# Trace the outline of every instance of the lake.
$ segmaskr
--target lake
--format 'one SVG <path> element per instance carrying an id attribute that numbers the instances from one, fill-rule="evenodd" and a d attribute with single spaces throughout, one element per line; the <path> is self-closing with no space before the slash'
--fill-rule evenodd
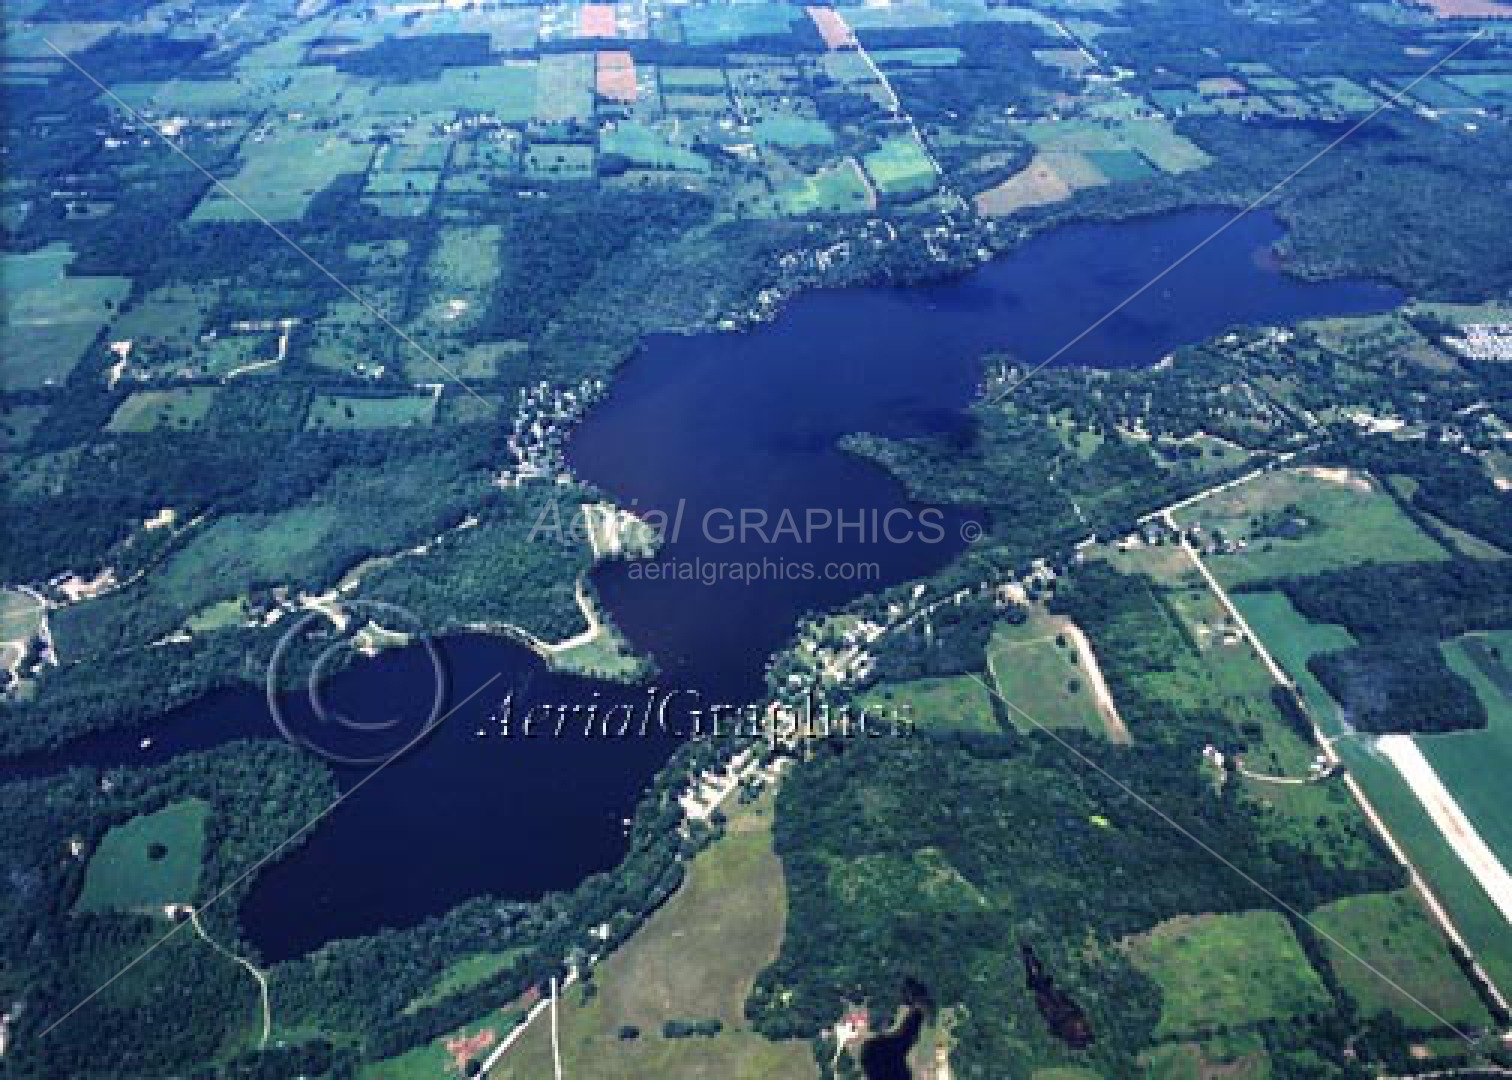
<path id="1" fill-rule="evenodd" d="M 896 510 L 915 522 L 921 513 L 888 475 L 839 451 L 836 440 L 855 431 L 902 437 L 952 426 L 978 386 L 980 356 L 996 350 L 1031 365 L 1043 361 L 1229 218 L 1224 212 L 1197 211 L 1125 222 L 1062 228 L 964 277 L 930 286 L 853 288 L 807 294 L 792 301 L 774 322 L 740 334 L 650 338 L 574 436 L 569 456 L 580 475 L 638 512 L 661 511 L 684 522 L 657 563 L 691 568 L 688 578 L 652 580 L 632 564 L 615 563 L 598 570 L 594 581 L 615 623 L 659 662 L 661 688 L 698 690 L 709 701 L 739 705 L 762 695 L 764 663 L 802 615 L 935 570 L 961 551 L 965 511 L 938 512 L 910 542 L 892 543 L 864 524 Z M 498 681 L 447 719 L 427 741 L 339 806 L 303 847 L 264 873 L 241 910 L 246 932 L 268 961 L 297 955 L 328 940 L 413 923 L 477 894 L 530 899 L 612 866 L 624 853 L 623 820 L 670 751 L 672 738 L 524 738 L 497 730 L 504 693 L 515 690 L 517 713 L 526 705 L 644 700 L 645 689 L 609 686 L 547 672 L 535 656 L 504 640 L 469 637 L 442 642 L 452 701 L 460 701 L 497 674 Z M 1110 366 L 1142 365 L 1236 324 L 1384 310 L 1401 300 L 1394 290 L 1363 282 L 1305 283 L 1285 277 L 1266 254 L 1282 232 L 1273 218 L 1252 214 L 1067 352 L 1058 362 Z M 10 772 L 52 769 L 68 764 L 149 763 L 239 737 L 279 737 L 260 689 L 219 694 L 131 734 L 94 737 L 40 760 L 12 763 Z M 429 655 L 415 646 L 361 664 L 333 678 L 330 695 L 357 717 L 427 701 L 433 686 Z M 810 510 L 857 523 L 850 533 L 725 539 L 729 525 L 787 511 L 806 522 Z M 734 564 L 770 564 L 761 581 L 706 581 Z M 348 788 L 363 773 L 341 770 Z"/>

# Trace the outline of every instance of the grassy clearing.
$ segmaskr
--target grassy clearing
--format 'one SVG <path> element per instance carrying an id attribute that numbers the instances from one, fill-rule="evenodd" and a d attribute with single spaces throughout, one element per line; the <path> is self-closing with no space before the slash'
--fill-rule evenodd
<path id="1" fill-rule="evenodd" d="M 522 949 L 510 949 L 501 951 L 480 952 L 460 960 L 450 966 L 429 991 L 417 997 L 406 1006 L 403 1013 L 411 1014 L 442 1001 L 451 994 L 470 989 L 484 983 L 514 963 L 526 951 Z"/>
<path id="2" fill-rule="evenodd" d="M 1178 174 L 1200 169 L 1210 163 L 1211 159 L 1200 147 L 1174 132 L 1168 121 L 1161 119 L 1132 119 L 1121 127 L 1124 144 L 1140 154 L 1163 172 Z"/>
<path id="3" fill-rule="evenodd" d="M 1039 153 L 1026 167 L 996 186 L 980 193 L 975 198 L 977 209 L 986 216 L 1006 216 L 1025 209 L 1052 204 L 1070 198 L 1074 189 L 1057 166 L 1065 163 L 1070 154 Z"/>
<path id="4" fill-rule="evenodd" d="M 1045 153 L 1101 154 L 1119 152 L 1134 154 L 1162 172 L 1181 173 L 1204 167 L 1211 160 L 1200 148 L 1174 131 L 1167 120 L 1134 116 L 1126 108 L 1102 117 L 1083 117 L 1049 120 L 1036 123 L 1024 130 L 1026 136 Z"/>
<path id="5" fill-rule="evenodd" d="M 716 67 L 678 67 L 662 65 L 658 70 L 660 84 L 664 91 L 713 90 L 723 92 L 727 86 L 724 69 Z"/>
<path id="6" fill-rule="evenodd" d="M 886 910 L 902 904 L 911 912 L 967 913 L 986 909 L 990 903 L 977 887 L 962 875 L 941 850 L 931 847 L 913 852 L 910 856 L 870 855 L 849 862 L 839 861 L 829 867 L 828 888 L 834 897 L 849 908 L 868 910 Z"/>
<path id="7" fill-rule="evenodd" d="M 1203 665 L 1221 694 L 1220 709 L 1239 720 L 1250 744 L 1244 760 L 1246 765 L 1257 772 L 1294 777 L 1305 776 L 1317 750 L 1313 743 L 1301 737 L 1276 710 L 1270 696 L 1274 681 L 1252 642 L 1243 636 L 1211 590 L 1203 586 L 1174 588 L 1165 591 L 1168 607 L 1187 629 L 1187 638 L 1196 645 Z"/>
<path id="8" fill-rule="evenodd" d="M 1375 481 L 1356 473 L 1294 470 L 1279 470 L 1210 497 L 1178 512 L 1177 521 L 1185 528 L 1200 524 L 1208 538 L 1219 534 L 1230 543 L 1244 542 L 1244 550 L 1212 555 L 1209 565 L 1225 584 L 1310 575 L 1369 562 L 1384 563 L 1442 560 L 1448 553 L 1418 528 Z"/>
<path id="9" fill-rule="evenodd" d="M 1181 1042 L 1158 1047 L 1140 1057 L 1147 1077 L 1168 1080 L 1267 1080 L 1272 1076 L 1270 1060 L 1261 1036 L 1253 1032 L 1216 1037 L 1202 1042 Z"/>
<path id="10" fill-rule="evenodd" d="M 690 45 L 725 45 L 750 37 L 786 36 L 791 32 L 792 24 L 803 16 L 799 7 L 759 0 L 751 3 L 697 7 L 681 10 L 681 21 L 685 38 Z"/>
<path id="11" fill-rule="evenodd" d="M 434 393 L 391 397 L 363 397 L 327 394 L 317 395 L 311 402 L 305 425 L 307 431 L 364 430 L 409 427 L 428 427 L 434 420 L 438 398 Z"/>
<path id="12" fill-rule="evenodd" d="M 849 157 L 838 164 L 780 187 L 775 194 L 780 213 L 800 217 L 817 214 L 869 213 L 876 207 L 873 193 L 857 162 Z"/>
<path id="13" fill-rule="evenodd" d="M 522 1013 L 517 1010 L 495 1015 L 489 1015 L 401 1055 L 365 1066 L 361 1074 L 363 1080 L 425 1080 L 466 1075 L 466 1062 L 481 1061 L 491 1047 L 504 1038 L 519 1022 Z M 545 1075 L 550 1075 L 550 1065 Z"/>
<path id="14" fill-rule="evenodd" d="M 1064 634 L 1065 621 L 1037 611 L 1026 623 L 1016 626 L 1001 622 L 995 629 L 987 651 L 989 675 L 1003 697 L 1034 717 L 1040 724 L 1053 729 L 1074 728 L 1102 734 L 1105 728 L 1086 674 L 1078 662 L 1078 654 L 1073 642 Z M 1026 730 L 1033 726 L 1016 711 L 1008 710 L 1016 726 Z"/>
<path id="15" fill-rule="evenodd" d="M 1141 632 L 1149 658 L 1137 679 L 1147 694 L 1160 699 L 1180 716 L 1209 710 L 1227 715 L 1242 739 L 1246 766 L 1258 772 L 1292 777 L 1305 776 L 1316 750 L 1289 725 L 1271 697 L 1273 682 L 1253 643 L 1240 635 L 1200 576 L 1187 553 L 1177 544 L 1143 545 L 1128 550 L 1098 549 L 1098 554 L 1121 572 L 1142 574 L 1152 578 L 1147 609 L 1135 612 L 1149 630 Z"/>
<path id="16" fill-rule="evenodd" d="M 137 642 L 142 644 L 180 628 L 186 619 L 220 601 L 238 598 L 250 583 L 287 581 L 290 566 L 317 567 L 335 572 L 333 556 L 340 559 L 349 522 L 340 509 L 330 506 L 305 505 L 282 513 L 266 515 L 233 515 L 218 519 L 197 530 L 159 569 L 134 587 L 54 611 L 51 622 L 61 655 L 70 656 Z"/>
<path id="17" fill-rule="evenodd" d="M 440 173 L 433 171 L 385 171 L 370 173 L 368 177 L 365 192 L 372 195 L 394 195 L 415 193 L 430 194 L 436 190 L 440 180 Z"/>
<path id="18" fill-rule="evenodd" d="M 874 53 L 872 58 L 884 69 L 900 67 L 921 67 L 930 68 L 958 66 L 963 54 L 958 47 L 920 47 L 880 50 Z"/>
<path id="19" fill-rule="evenodd" d="M 118 340 L 127 340 L 133 343 L 133 366 L 143 362 L 140 354 L 145 350 L 149 355 L 146 362 L 150 367 L 150 353 L 155 347 L 164 346 L 180 349 L 193 349 L 198 345 L 207 315 L 218 304 L 218 290 L 214 283 L 195 285 L 173 285 L 153 289 L 117 318 L 111 329 L 111 338 Z"/>
<path id="20" fill-rule="evenodd" d="M 79 911 L 129 910 L 162 907 L 171 903 L 189 903 L 195 899 L 204 853 L 205 823 L 210 811 L 209 803 L 199 799 L 190 799 L 168 805 L 161 810 L 140 816 L 107 831 L 88 863 L 84 885 L 75 907 Z"/>
<path id="21" fill-rule="evenodd" d="M 455 335 L 474 326 L 489 303 L 491 286 L 497 280 L 501 230 L 496 223 L 475 227 L 442 229 L 424 270 L 429 293 L 419 332 L 427 336 L 432 334 Z M 434 379 L 438 373 L 434 364 L 422 357 L 404 356 L 406 375 L 416 382 Z M 448 364 L 463 378 L 469 377 L 467 372 L 458 370 L 454 365 L 459 362 L 449 357 Z M 492 374 L 492 367 L 471 374 L 486 377 Z M 442 348 L 441 340 L 436 340 L 433 347 Z"/>
<path id="22" fill-rule="evenodd" d="M 43 404 L 30 404 L 2 403 L 0 407 L 0 449 L 8 450 L 23 448 L 49 412 Z"/>
<path id="23" fill-rule="evenodd" d="M 797 147 L 829 146 L 835 142 L 835 136 L 830 126 L 820 119 L 789 112 L 763 116 L 756 120 L 753 129 L 753 135 L 757 143 L 762 146 Z"/>
<path id="24" fill-rule="evenodd" d="M 1266 826 L 1269 833 L 1298 845 L 1311 847 L 1319 864 L 1343 873 L 1375 866 L 1378 856 L 1372 838 L 1373 830 L 1340 778 L 1332 778 L 1324 782 L 1301 784 L 1278 784 L 1242 777 L 1238 782 L 1249 799 L 1274 811 L 1277 816 Z"/>
<path id="25" fill-rule="evenodd" d="M 1158 1033 L 1165 1038 L 1220 1028 L 1226 1029 L 1309 1013 L 1328 1006 L 1330 997 L 1302 950 L 1285 918 L 1277 912 L 1259 911 L 1234 914 L 1181 915 L 1125 943 L 1133 960 L 1159 984 L 1164 996 Z"/>
<path id="26" fill-rule="evenodd" d="M 598 632 L 591 637 L 570 647 L 551 654 L 551 664 L 557 670 L 605 680 L 631 681 L 644 676 L 648 669 L 648 662 L 620 632 L 609 623 L 601 623 Z"/>
<path id="27" fill-rule="evenodd" d="M 584 123 L 591 121 L 594 114 L 594 87 L 597 67 L 592 53 L 569 53 L 543 56 L 540 62 L 538 78 L 539 91 L 535 102 L 535 118 L 543 122 L 550 123 L 574 121 Z"/>
<path id="28" fill-rule="evenodd" d="M 459 105 L 494 116 L 504 123 L 523 123 L 533 118 L 537 100 L 537 70 L 534 62 L 506 62 L 494 66 L 471 68 L 448 68 L 435 79 L 375 86 L 369 91 L 355 89 L 343 97 L 342 103 L 365 113 L 437 114 L 453 117 Z"/>
<path id="29" fill-rule="evenodd" d="M 920 679 L 903 683 L 882 684 L 862 698 L 857 704 L 870 716 L 897 717 L 902 723 L 911 723 L 924 730 L 961 730 L 998 732 L 989 692 L 980 682 L 969 676 L 962 676 Z"/>
<path id="30" fill-rule="evenodd" d="M 621 155 L 636 166 L 645 168 L 708 172 L 711 167 L 708 159 L 674 140 L 662 129 L 631 121 L 623 121 L 602 133 L 600 148 L 603 153 Z"/>
<path id="31" fill-rule="evenodd" d="M 242 163 L 237 173 L 226 180 L 227 187 L 263 216 L 275 221 L 293 221 L 302 218 L 312 199 L 341 175 L 365 172 L 373 152 L 372 147 L 332 133 L 274 127 L 260 140 L 254 139 L 244 143 L 240 152 Z M 192 221 L 255 220 L 250 210 L 219 188 L 213 188 L 192 214 Z"/>
<path id="32" fill-rule="evenodd" d="M 0 322 L 0 383 L 13 391 L 63 383 L 91 345 L 113 309 L 130 291 L 130 279 L 117 277 L 69 277 L 67 272 L 76 255 L 66 244 L 54 243 L 31 253 L 0 253 L 0 282 L 6 293 L 5 317 Z"/>
<path id="33" fill-rule="evenodd" d="M 744 1001 L 758 973 L 777 956 L 786 917 L 786 893 L 781 863 L 771 848 L 772 796 L 768 794 L 754 804 L 729 806 L 729 833 L 693 861 L 681 889 L 622 947 L 595 968 L 596 993 L 589 998 L 579 986 L 564 995 L 558 1020 L 564 1074 L 579 1080 L 779 1080 L 816 1077 L 818 1072 L 807 1042 L 774 1043 L 751 1031 L 744 1017 Z M 541 1017 L 490 1074 L 491 1080 L 533 1080 L 552 1075 L 549 1017 Z M 667 1019 L 718 1018 L 724 1028 L 713 1038 L 665 1039 L 661 1027 Z M 621 1039 L 620 1030 L 627 1025 L 639 1030 L 637 1039 Z"/>
<path id="34" fill-rule="evenodd" d="M 1450 954 L 1445 939 L 1412 890 L 1349 897 L 1316 909 L 1309 918 L 1322 933 L 1336 974 L 1366 1016 L 1392 1011 L 1411 1027 L 1429 1029 L 1442 1026 L 1442 1019 L 1461 1027 L 1479 1027 L 1490 1020 L 1476 992 Z"/>
<path id="35" fill-rule="evenodd" d="M 120 433 L 137 433 L 168 429 L 190 431 L 199 429 L 212 406 L 217 390 L 212 387 L 182 387 L 165 390 L 145 391 L 133 393 L 117 407 L 107 426 L 108 431 Z"/>
<path id="36" fill-rule="evenodd" d="M 594 176 L 596 151 L 593 145 L 568 143 L 552 144 L 542 143 L 532 145 L 525 154 L 523 163 L 527 174 L 538 177 L 552 177 L 562 179 L 589 179 Z"/>
<path id="37" fill-rule="evenodd" d="M 904 197 L 921 195 L 935 189 L 937 178 L 935 168 L 927 153 L 912 135 L 887 138 L 878 149 L 864 155 L 863 163 L 878 191 L 885 195 Z"/>
<path id="38" fill-rule="evenodd" d="M 684 91 L 680 92 L 665 92 L 663 96 L 665 108 L 668 113 L 678 113 L 693 116 L 700 114 L 717 114 L 727 112 L 731 107 L 731 100 L 726 92 L 709 90 L 701 92 Z"/>
<path id="39" fill-rule="evenodd" d="M 38 632 L 42 625 L 43 606 L 37 598 L 27 593 L 11 589 L 0 589 L 0 641 L 25 641 Z"/>

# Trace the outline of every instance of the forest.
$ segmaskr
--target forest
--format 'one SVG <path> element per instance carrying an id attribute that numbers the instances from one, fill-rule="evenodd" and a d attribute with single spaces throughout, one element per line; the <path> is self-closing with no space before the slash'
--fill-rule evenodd
<path id="1" fill-rule="evenodd" d="M 1006 1061 L 1026 1070 L 1068 1064 L 1114 1076 L 1153 1041 L 1161 994 L 1115 944 L 1183 911 L 1244 911 L 1276 902 L 1185 839 L 1128 793 L 1048 738 L 1005 733 L 990 740 L 919 737 L 829 747 L 794 773 L 781 792 L 777 844 L 789 880 L 790 920 L 782 956 L 762 977 L 748 1007 L 762 1030 L 773 1036 L 813 1035 L 833 1020 L 836 1001 L 867 1001 L 884 1013 L 907 1000 L 911 981 L 925 986 L 933 1000 L 957 1005 L 952 1071 L 963 1077 L 996 1077 Z M 1400 882 L 1399 870 L 1386 858 L 1330 873 L 1311 850 L 1294 844 L 1243 798 L 1215 794 L 1178 746 L 1154 744 L 1117 752 L 1099 740 L 1076 739 L 1076 749 L 1228 857 L 1281 900 L 1304 910 L 1329 898 Z M 1343 1020 L 1320 1015 L 1266 1032 L 1281 1076 L 1311 1076 L 1324 1062 L 1350 1076 L 1334 1038 Z M 1019 946 L 1030 947 L 1086 1018 L 1093 1036 L 1085 1050 L 1059 1041 L 1046 1024 L 1019 967 Z"/>

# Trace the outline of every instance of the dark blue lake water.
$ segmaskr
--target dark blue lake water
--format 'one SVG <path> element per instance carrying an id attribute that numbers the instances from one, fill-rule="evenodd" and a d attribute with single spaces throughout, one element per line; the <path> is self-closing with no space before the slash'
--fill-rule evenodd
<path id="1" fill-rule="evenodd" d="M 659 687 L 698 690 L 709 701 L 738 705 L 761 695 L 763 664 L 801 615 L 940 568 L 963 547 L 959 511 L 923 520 L 890 477 L 836 449 L 839 437 L 861 431 L 901 437 L 951 425 L 976 388 L 982 354 L 1003 351 L 1032 366 L 1051 355 L 1228 219 L 1222 212 L 1191 212 L 1117 224 L 1062 228 L 961 279 L 925 287 L 852 289 L 803 295 L 774 322 L 745 334 L 652 338 L 573 438 L 570 455 L 580 475 L 640 512 L 661 511 L 683 522 L 658 561 L 686 577 L 653 580 L 627 563 L 604 567 L 595 580 L 613 620 L 660 664 Z M 304 847 L 265 872 L 241 912 L 247 932 L 268 960 L 296 955 L 328 940 L 413 923 L 480 893 L 529 899 L 613 865 L 624 852 L 623 819 L 671 750 L 668 738 L 504 738 L 496 730 L 503 695 L 514 688 L 516 716 L 529 704 L 644 702 L 646 692 L 547 673 L 535 656 L 505 641 L 467 637 L 442 643 L 454 703 L 499 674 L 500 679 L 449 717 L 427 741 L 338 806 Z M 1361 282 L 1302 283 L 1284 276 L 1267 256 L 1281 229 L 1266 216 L 1242 220 L 1061 357 L 1058 363 L 1139 366 L 1232 325 L 1385 309 L 1401 300 L 1393 290 Z M 279 737 L 260 690 L 219 694 L 137 733 L 88 739 L 42 761 L 18 763 L 11 771 L 57 768 L 67 764 L 148 763 L 239 737 Z M 328 696 L 353 717 L 424 706 L 433 687 L 429 655 L 413 647 L 362 664 L 332 679 Z M 707 581 L 733 564 L 770 564 L 759 581 Z M 881 523 L 891 510 L 894 536 L 917 524 L 912 542 L 889 543 Z M 826 513 L 852 524 L 842 537 L 832 525 L 802 535 Z M 773 535 L 783 509 L 794 514 L 799 534 Z M 340 777 L 349 788 L 366 772 L 347 768 Z M 737 534 L 764 513 L 766 526 Z"/>

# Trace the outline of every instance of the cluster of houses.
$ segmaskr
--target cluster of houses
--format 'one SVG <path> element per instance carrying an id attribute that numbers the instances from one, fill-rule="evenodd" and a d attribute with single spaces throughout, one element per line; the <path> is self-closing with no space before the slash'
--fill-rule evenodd
<path id="1" fill-rule="evenodd" d="M 909 603 L 891 602 L 882 619 L 828 620 L 804 627 L 788 657 L 792 663 L 776 696 L 783 705 L 802 703 L 813 691 L 863 687 L 877 671 L 877 643 L 889 633 L 921 622 L 926 641 L 935 636 L 931 614 L 946 605 L 958 606 L 979 595 L 989 597 L 997 610 L 1007 613 L 1026 610 L 1029 599 L 1039 597 L 1052 588 L 1058 573 L 1048 560 L 1037 560 L 1022 579 L 990 582 L 963 588 L 935 601 L 922 603 L 928 588 L 922 584 L 915 585 Z"/>
<path id="2" fill-rule="evenodd" d="M 825 624 L 800 638 L 795 652 L 802 665 L 787 676 L 787 687 L 801 695 L 813 687 L 827 688 L 864 683 L 875 672 L 876 660 L 868 647 L 886 633 L 888 627 L 875 621 L 863 619 L 841 630 L 834 624 Z"/>
<path id="3" fill-rule="evenodd" d="M 1444 341 L 1447 345 L 1467 358 L 1485 361 L 1512 361 L 1512 322 L 1495 323 L 1471 323 L 1463 325 L 1459 336 L 1446 337 Z"/>
<path id="4" fill-rule="evenodd" d="M 532 481 L 553 481 L 559 484 L 569 484 L 572 478 L 565 459 L 564 445 L 572 427 L 606 391 L 603 379 L 583 379 L 576 388 L 560 389 L 543 380 L 532 387 L 521 388 L 508 443 L 510 462 L 498 475 L 499 486 L 512 487 Z"/>

